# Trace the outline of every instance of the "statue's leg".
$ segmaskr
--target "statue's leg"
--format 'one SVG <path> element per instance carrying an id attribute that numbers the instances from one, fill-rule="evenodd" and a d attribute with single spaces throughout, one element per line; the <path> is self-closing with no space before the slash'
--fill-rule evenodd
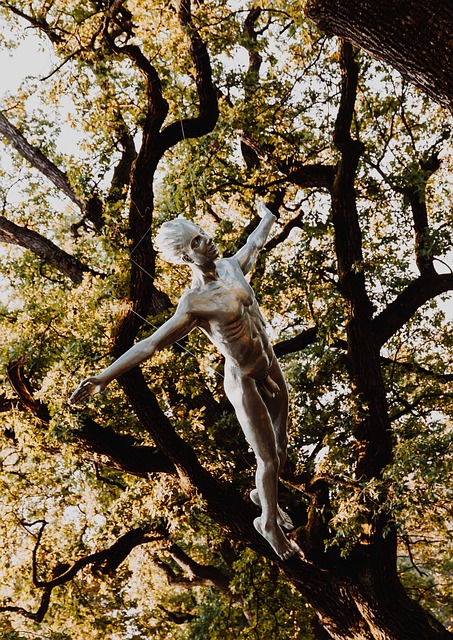
<path id="1" fill-rule="evenodd" d="M 262 396 L 269 413 L 274 431 L 279 461 L 279 475 L 281 474 L 285 465 L 287 457 L 287 443 L 288 439 L 287 432 L 288 408 L 288 393 L 287 388 L 283 374 L 277 360 L 275 360 L 269 374 L 274 382 L 279 387 L 279 392 L 273 396 Z M 288 514 L 277 505 L 277 523 L 288 530 L 292 530 L 294 526 L 292 521 Z M 255 488 L 250 494 L 251 500 L 259 506 L 261 506 L 258 492 Z"/>
<path id="2" fill-rule="evenodd" d="M 287 459 L 287 446 L 288 440 L 287 427 L 289 404 L 288 392 L 285 380 L 278 361 L 274 359 L 273 365 L 269 373 L 269 375 L 278 387 L 280 391 L 272 397 L 267 397 L 263 399 L 269 412 L 276 439 L 277 451 L 279 459 L 279 475 L 282 473 Z"/>
<path id="3" fill-rule="evenodd" d="M 276 438 L 269 412 L 257 389 L 255 381 L 247 376 L 243 376 L 239 370 L 226 370 L 225 383 L 225 389 L 228 397 L 235 409 L 237 417 L 247 440 L 254 452 L 257 461 L 256 480 L 256 485 L 262 512 L 261 517 L 255 520 L 254 525 L 257 530 L 269 543 L 280 558 L 287 559 L 297 552 L 297 546 L 287 539 L 277 522 L 277 487 L 279 468 L 279 460 L 277 452 Z"/>

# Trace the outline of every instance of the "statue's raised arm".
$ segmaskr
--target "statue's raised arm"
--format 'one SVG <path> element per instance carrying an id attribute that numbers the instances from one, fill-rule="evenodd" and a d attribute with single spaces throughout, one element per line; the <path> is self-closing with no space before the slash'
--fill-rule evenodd
<path id="1" fill-rule="evenodd" d="M 277 218 L 266 206 L 262 200 L 257 203 L 257 211 L 261 218 L 261 221 L 257 228 L 250 234 L 245 245 L 234 255 L 238 261 L 244 274 L 248 273 L 254 265 L 260 251 L 264 246 L 272 227 Z"/>

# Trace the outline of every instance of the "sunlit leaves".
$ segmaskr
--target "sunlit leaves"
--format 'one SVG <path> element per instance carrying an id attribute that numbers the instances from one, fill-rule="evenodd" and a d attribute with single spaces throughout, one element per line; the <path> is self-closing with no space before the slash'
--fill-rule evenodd
<path id="1" fill-rule="evenodd" d="M 162 474 L 140 477 L 121 472 L 106 455 L 94 454 L 78 440 L 84 412 L 136 445 L 155 446 L 116 382 L 80 410 L 67 407 L 67 397 L 79 381 L 111 363 L 111 336 L 119 316 L 130 308 L 128 284 L 135 253 L 130 251 L 128 183 L 114 199 L 110 194 L 111 178 L 124 152 L 125 135 L 138 151 L 147 114 L 146 80 L 127 56 L 113 54 L 101 34 L 110 7 L 101 2 L 71 4 L 59 0 L 45 5 L 15 2 L 14 6 L 29 15 L 55 49 L 44 79 L 29 79 L 1 105 L 16 126 L 66 174 L 77 196 L 85 201 L 94 195 L 103 203 L 103 226 L 80 227 L 78 238 L 69 229 L 83 215 L 8 146 L 0 173 L 2 215 L 47 237 L 97 271 L 77 286 L 31 252 L 15 247 L 1 248 L 2 283 L 0 356 L 3 364 L 25 356 L 24 370 L 35 398 L 45 403 L 51 416 L 47 424 L 21 407 L 2 370 L 2 388 L 1 477 L 2 599 L 37 610 L 40 592 L 32 584 L 32 557 L 41 521 L 48 521 L 37 553 L 39 576 L 48 576 L 58 563 L 70 562 L 111 544 L 129 528 L 151 523 L 162 538 L 136 548 L 112 576 L 84 569 L 74 580 L 54 592 L 49 613 L 41 627 L 16 615 L 5 617 L 5 638 L 20 637 L 18 629 L 47 638 L 212 638 L 311 638 L 310 610 L 270 562 L 239 546 L 228 546 L 224 532 L 206 516 L 200 496 L 184 494 L 176 476 Z M 339 287 L 329 196 L 326 187 L 302 186 L 292 173 L 295 168 L 338 162 L 331 140 L 338 103 L 339 70 L 335 44 L 306 23 L 299 4 L 279 0 L 255 15 L 252 32 L 245 27 L 252 14 L 249 5 L 217 1 L 193 5 L 193 20 L 208 45 L 221 112 L 215 130 L 200 139 L 183 141 L 166 153 L 154 180 L 153 226 L 140 237 L 140 246 L 150 248 L 154 231 L 162 222 L 181 214 L 201 224 L 215 239 L 223 255 L 237 251 L 255 222 L 255 197 L 273 203 L 280 217 L 250 278 L 274 343 L 316 329 L 316 340 L 281 359 L 291 393 L 289 458 L 297 474 L 318 475 L 328 484 L 331 504 L 328 545 L 346 558 L 356 544 L 368 544 L 377 518 L 384 512 L 396 526 L 400 537 L 400 569 L 410 593 L 446 621 L 453 594 L 446 578 L 451 570 L 450 488 L 445 480 L 451 475 L 451 321 L 432 299 L 383 346 L 382 365 L 394 440 L 394 459 L 382 478 L 360 483 L 354 476 L 356 462 L 355 417 L 365 408 L 352 396 L 346 358 L 344 301 Z M 422 251 L 448 272 L 451 247 L 451 160 L 444 117 L 411 87 L 365 55 L 359 55 L 361 72 L 353 133 L 366 145 L 355 182 L 364 256 L 353 268 L 364 274 L 375 316 L 397 297 L 417 272 L 413 219 L 407 187 L 427 203 L 429 223 L 422 238 Z M 222 360 L 203 335 L 197 332 L 142 366 L 147 380 L 179 436 L 191 445 L 205 468 L 246 496 L 253 483 L 253 458 L 223 393 Z M 118 40 L 139 45 L 159 74 L 169 111 L 165 125 L 197 114 L 198 103 L 188 37 L 172 4 L 133 0 L 126 6 L 133 16 Z M 230 593 L 191 583 L 169 551 L 174 542 L 200 563 L 215 565 L 230 579 Z M 170 267 L 157 256 L 154 285 L 167 293 L 174 306 L 191 281 L 186 267 Z M 147 337 L 174 312 L 174 308 L 144 319 L 138 338 Z M 5 46 L 13 46 L 25 33 L 23 22 L 3 7 L 12 34 Z M 309 498 L 287 486 L 292 501 L 304 512 Z M 430 176 L 422 166 L 436 153 L 441 166 Z M 167 563 L 181 583 L 168 581 Z"/>

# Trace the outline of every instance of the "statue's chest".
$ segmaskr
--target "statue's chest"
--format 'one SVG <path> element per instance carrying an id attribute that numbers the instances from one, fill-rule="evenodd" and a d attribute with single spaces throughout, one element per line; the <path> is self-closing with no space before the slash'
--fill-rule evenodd
<path id="1" fill-rule="evenodd" d="M 245 310 L 253 304 L 254 300 L 253 291 L 244 278 L 235 277 L 234 274 L 224 273 L 219 280 L 207 286 L 198 302 L 198 312 L 207 319 L 214 318 L 231 321 L 242 316 Z"/>

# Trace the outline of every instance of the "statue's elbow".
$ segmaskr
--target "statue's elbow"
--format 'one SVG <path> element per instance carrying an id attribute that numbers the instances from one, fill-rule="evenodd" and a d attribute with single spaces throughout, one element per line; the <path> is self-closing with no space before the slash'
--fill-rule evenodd
<path id="1" fill-rule="evenodd" d="M 158 349 L 158 346 L 155 341 L 150 338 L 145 340 L 141 346 L 140 357 L 141 361 L 151 358 L 155 353 Z"/>

